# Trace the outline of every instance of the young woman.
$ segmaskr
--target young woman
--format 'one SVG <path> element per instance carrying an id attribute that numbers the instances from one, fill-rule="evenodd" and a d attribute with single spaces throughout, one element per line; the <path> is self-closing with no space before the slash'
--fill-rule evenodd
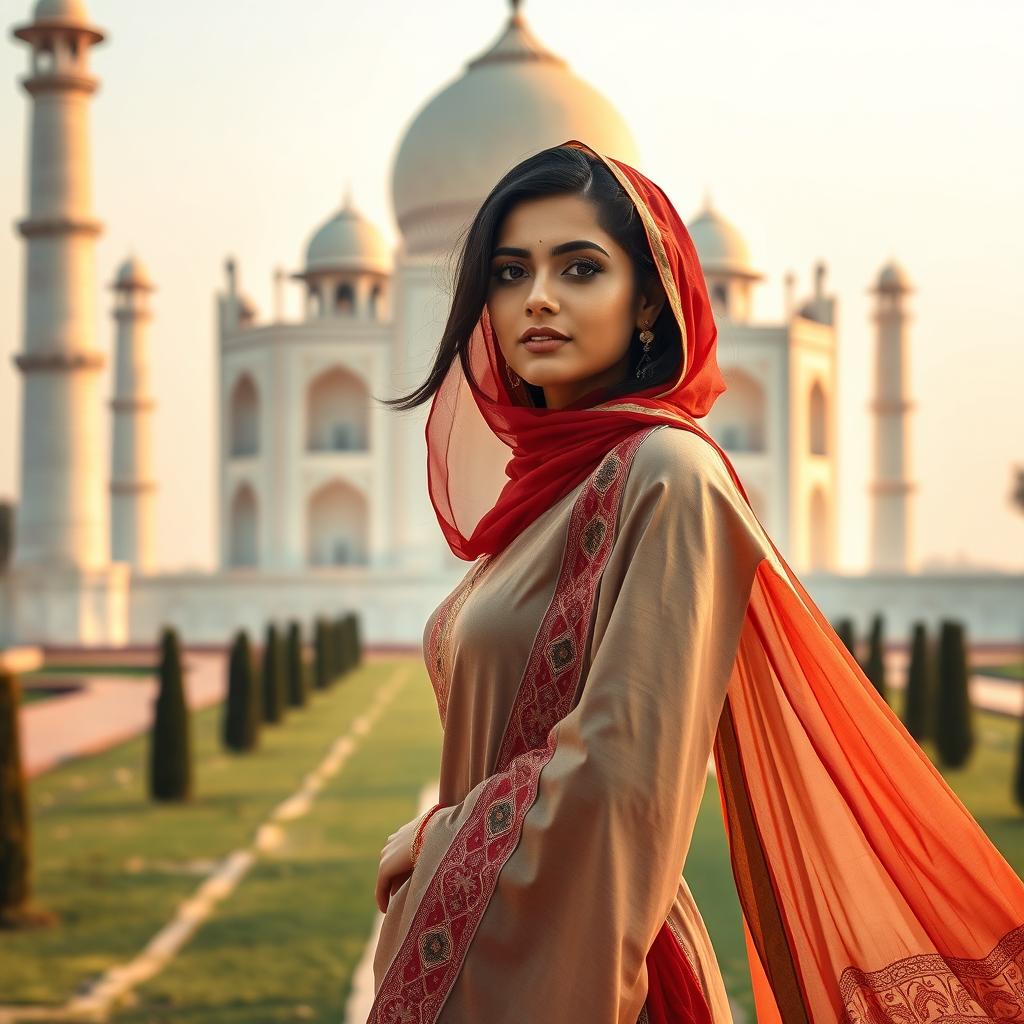
<path id="1" fill-rule="evenodd" d="M 390 836 L 381 857 L 376 898 L 385 915 L 375 959 L 374 1024 L 632 1024 L 637 1021 L 726 1024 L 732 1018 L 715 954 L 682 872 L 713 753 L 760 1024 L 1024 1022 L 1024 887 L 856 664 L 759 524 L 727 456 L 698 424 L 725 386 L 716 362 L 717 331 L 694 246 L 678 214 L 660 188 L 632 167 L 572 140 L 521 162 L 494 187 L 472 223 L 462 252 L 452 310 L 429 379 L 399 406 L 433 400 L 426 432 L 430 494 L 449 547 L 473 566 L 425 624 L 424 653 L 444 730 L 439 805 Z"/>

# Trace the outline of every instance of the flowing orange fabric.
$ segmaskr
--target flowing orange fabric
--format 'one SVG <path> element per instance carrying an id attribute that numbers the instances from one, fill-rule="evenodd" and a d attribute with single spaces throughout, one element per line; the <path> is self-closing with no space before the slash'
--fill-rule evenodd
<path id="1" fill-rule="evenodd" d="M 741 908 L 759 1024 L 905 1024 L 1024 1021 L 1024 886 L 861 670 L 773 545 L 778 562 L 765 559 L 757 569 L 714 750 L 731 861 Z M 503 361 L 484 308 L 464 360 L 455 362 L 434 400 L 426 428 L 429 490 L 439 522 L 453 553 L 468 559 L 495 552 L 594 469 L 611 448 L 633 433 L 660 422 L 697 433 L 718 452 L 746 500 L 741 483 L 727 455 L 697 423 L 725 387 L 716 362 L 717 331 L 695 249 L 681 218 L 660 188 L 635 169 L 574 139 L 567 142 L 601 160 L 631 198 L 641 218 L 668 302 L 684 342 L 676 380 L 615 400 L 595 391 L 564 409 L 530 408 L 508 392 Z M 656 943 L 649 955 L 653 978 L 672 975 L 671 944 Z M 657 1011 L 661 996 L 653 992 L 651 1021 L 686 1019 L 681 1008 Z M 678 991 L 686 990 L 687 978 L 677 973 Z M 671 607 L 665 609 L 665 629 L 671 629 Z"/>

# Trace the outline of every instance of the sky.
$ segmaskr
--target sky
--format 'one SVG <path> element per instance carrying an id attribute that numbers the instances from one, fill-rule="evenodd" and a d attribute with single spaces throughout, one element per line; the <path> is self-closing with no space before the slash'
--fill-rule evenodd
<path id="1" fill-rule="evenodd" d="M 827 262 L 826 289 L 837 296 L 839 369 L 839 568 L 855 572 L 866 567 L 871 433 L 868 411 L 874 342 L 869 288 L 887 259 L 900 261 L 916 289 L 910 297 L 910 396 L 917 404 L 911 425 L 914 524 L 921 563 L 1024 570 L 1024 516 L 1009 503 L 1014 467 L 1024 464 L 1024 141 L 1020 111 L 1024 90 L 1024 5 L 1017 0 L 984 0 L 970 6 L 938 0 L 672 2 L 596 0 L 580 3 L 527 1 L 521 7 L 535 35 L 622 111 L 637 138 L 644 173 L 664 189 L 687 222 L 699 212 L 705 194 L 740 229 L 765 280 L 755 290 L 754 321 L 781 319 L 786 271 L 796 272 L 798 299 L 810 294 L 816 260 Z M 86 0 L 91 19 L 109 36 L 91 55 L 101 85 L 92 102 L 94 210 L 106 227 L 97 244 L 99 301 L 97 343 L 113 360 L 112 280 L 118 265 L 133 251 L 146 263 L 157 286 L 151 330 L 158 565 L 166 570 L 215 567 L 215 293 L 224 287 L 224 260 L 236 256 L 242 287 L 269 317 L 274 269 L 299 270 L 308 238 L 338 207 L 349 184 L 356 206 L 395 241 L 390 168 L 404 131 L 421 107 L 497 37 L 509 13 L 503 0 L 447 0 L 443 3 L 336 0 L 178 0 L 171 4 Z M 17 81 L 28 69 L 29 49 L 9 32 L 30 16 L 30 0 L 6 0 L 0 58 L 0 221 L 9 226 L 0 239 L 0 495 L 17 499 L 21 387 L 12 359 L 23 345 L 24 244 L 13 227 L 27 209 L 29 98 Z M 301 294 L 291 285 L 285 315 L 298 318 Z M 109 432 L 109 376 L 102 392 L 105 438 Z"/>

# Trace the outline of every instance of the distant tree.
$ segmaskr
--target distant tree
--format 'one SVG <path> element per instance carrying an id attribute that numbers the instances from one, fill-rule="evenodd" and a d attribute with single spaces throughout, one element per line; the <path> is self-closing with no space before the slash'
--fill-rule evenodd
<path id="1" fill-rule="evenodd" d="M 334 675 L 335 680 L 347 672 L 348 668 L 347 662 L 348 658 L 346 647 L 344 617 L 336 617 L 332 623 L 332 636 Z"/>
<path id="2" fill-rule="evenodd" d="M 164 801 L 184 801 L 191 799 L 193 786 L 192 765 L 191 722 L 184 688 L 180 644 L 176 629 L 167 626 L 162 632 L 159 671 L 159 688 L 151 730 L 149 784 L 150 794 L 153 799 Z"/>
<path id="3" fill-rule="evenodd" d="M 848 651 L 856 658 L 857 656 L 855 630 L 854 624 L 852 619 L 848 617 L 843 617 L 837 621 L 833 627 L 839 637 Z"/>
<path id="4" fill-rule="evenodd" d="M 262 661 L 262 679 L 263 721 L 269 723 L 278 723 L 284 719 L 287 701 L 285 652 L 275 624 L 271 622 L 266 627 Z"/>
<path id="5" fill-rule="evenodd" d="M 1017 743 L 1016 760 L 1013 793 L 1016 803 L 1024 809 L 1024 716 L 1019 721 L 1019 735 Z"/>
<path id="6" fill-rule="evenodd" d="M 864 665 L 864 672 L 881 696 L 888 701 L 888 691 L 884 655 L 884 622 L 882 614 L 877 614 L 873 617 L 869 639 L 869 647 L 867 659 Z"/>
<path id="7" fill-rule="evenodd" d="M 974 740 L 973 720 L 968 687 L 969 673 L 964 625 L 961 621 L 943 620 L 940 627 L 935 728 L 935 744 L 940 762 L 947 767 L 960 767 L 966 763 L 973 748 Z"/>
<path id="8" fill-rule="evenodd" d="M 930 737 L 932 730 L 931 716 L 934 709 L 934 660 L 924 623 L 916 622 L 913 628 L 910 657 L 905 694 L 903 721 L 908 731 L 919 743 Z"/>
<path id="9" fill-rule="evenodd" d="M 322 617 L 317 617 L 314 629 L 314 678 L 315 688 L 319 690 L 325 689 L 329 686 L 331 677 L 329 630 L 326 620 Z"/>
<path id="10" fill-rule="evenodd" d="M 352 616 L 353 646 L 355 653 L 355 664 L 358 665 L 362 664 L 364 657 L 362 631 L 360 617 L 353 611 Z"/>
<path id="11" fill-rule="evenodd" d="M 226 748 L 240 752 L 250 751 L 257 748 L 262 717 L 261 691 L 253 663 L 253 654 L 247 632 L 243 629 L 237 632 L 232 645 L 229 662 L 229 683 L 223 721 L 223 741 Z"/>
<path id="12" fill-rule="evenodd" d="M 0 928 L 22 928 L 55 924 L 58 920 L 52 913 L 31 905 L 32 875 L 31 822 L 26 780 L 22 759 L 19 718 L 21 690 L 17 675 L 0 669 Z"/>
<path id="13" fill-rule="evenodd" d="M 0 573 L 8 567 L 14 543 L 15 515 L 15 507 L 12 501 L 4 500 L 0 502 Z"/>
<path id="14" fill-rule="evenodd" d="M 307 669 L 304 654 L 301 629 L 299 621 L 290 621 L 287 640 L 288 704 L 293 707 L 300 707 L 306 704 L 308 692 L 307 677 Z"/>

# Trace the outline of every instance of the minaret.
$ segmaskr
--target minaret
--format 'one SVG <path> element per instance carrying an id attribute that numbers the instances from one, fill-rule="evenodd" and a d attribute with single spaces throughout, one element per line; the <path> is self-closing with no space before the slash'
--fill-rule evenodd
<path id="1" fill-rule="evenodd" d="M 151 419 L 155 404 L 150 392 L 148 326 L 151 316 L 148 296 L 155 288 L 143 264 L 133 256 L 122 264 L 111 287 L 115 293 L 116 348 L 114 394 L 109 405 L 113 412 L 111 494 L 111 551 L 114 560 L 127 562 L 143 572 L 153 569 L 155 483 L 152 475 Z"/>
<path id="2" fill-rule="evenodd" d="M 24 348 L 14 360 L 24 379 L 21 428 L 20 493 L 13 565 L 96 569 L 109 563 L 103 464 L 100 435 L 102 404 L 100 373 L 106 358 L 96 346 L 96 300 L 95 241 L 103 226 L 92 213 L 89 119 L 89 103 L 99 83 L 89 70 L 90 48 L 104 39 L 104 34 L 89 22 L 82 0 L 38 0 L 31 23 L 14 28 L 13 35 L 31 46 L 31 71 L 20 83 L 32 99 L 30 139 L 28 216 L 16 224 L 26 242 Z"/>
<path id="3" fill-rule="evenodd" d="M 909 415 L 915 404 L 908 398 L 908 343 L 906 327 L 910 317 L 904 299 L 913 289 L 905 272 L 895 261 L 890 261 L 881 271 L 876 283 L 868 292 L 877 296 L 873 319 L 877 326 L 874 398 L 869 407 L 874 415 L 874 480 L 869 489 L 871 501 L 870 569 L 877 571 L 905 572 L 914 569 L 913 535 L 909 500 L 916 486 L 910 479 Z"/>

